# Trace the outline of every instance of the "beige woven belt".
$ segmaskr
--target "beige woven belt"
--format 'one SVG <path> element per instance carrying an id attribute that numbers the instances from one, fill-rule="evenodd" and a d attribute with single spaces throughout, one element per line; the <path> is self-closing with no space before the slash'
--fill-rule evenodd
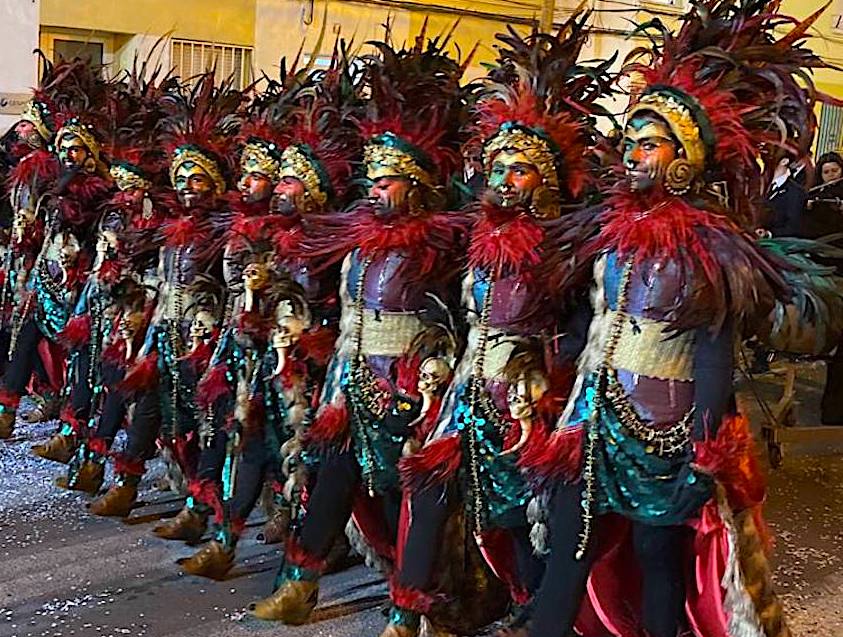
<path id="1" fill-rule="evenodd" d="M 361 348 L 361 354 L 368 356 L 380 356 L 397 357 L 403 355 L 407 350 L 412 340 L 424 329 L 424 325 L 415 313 L 385 312 L 377 312 L 367 308 L 363 313 L 363 324 Z"/>
<path id="2" fill-rule="evenodd" d="M 643 376 L 666 380 L 693 381 L 693 361 L 695 346 L 694 332 L 683 332 L 675 336 L 664 331 L 670 324 L 660 321 L 636 316 L 631 320 L 624 321 L 621 335 L 618 341 L 611 364 L 615 368 Z M 610 310 L 601 318 L 611 324 L 616 316 L 616 312 Z"/>
<path id="3" fill-rule="evenodd" d="M 483 378 L 492 379 L 500 376 L 515 346 L 523 339 L 519 337 L 494 328 L 489 328 L 483 368 Z M 475 358 L 478 354 L 477 349 L 480 333 L 480 326 L 472 326 L 468 338 L 468 350 Z"/>

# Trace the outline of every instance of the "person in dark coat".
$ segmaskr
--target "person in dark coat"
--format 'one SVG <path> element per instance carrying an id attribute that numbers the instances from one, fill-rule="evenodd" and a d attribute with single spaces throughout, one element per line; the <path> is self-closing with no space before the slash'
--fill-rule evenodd
<path id="1" fill-rule="evenodd" d="M 793 157 L 786 155 L 781 158 L 776 166 L 773 177 L 767 193 L 767 205 L 769 209 L 769 215 L 766 227 L 773 237 L 786 236 L 798 236 L 801 229 L 801 220 L 806 198 L 805 190 L 798 182 L 793 179 L 790 169 Z"/>
<path id="2" fill-rule="evenodd" d="M 816 172 L 818 183 L 808 191 L 806 207 L 802 222 L 802 236 L 813 239 L 843 232 L 843 157 L 837 153 L 832 152 L 822 155 L 817 163 Z M 839 343 L 836 352 L 827 363 L 827 378 L 821 404 L 821 422 L 826 425 L 843 426 L 843 346 Z M 824 262 L 836 266 L 838 275 L 843 275 L 843 261 L 828 259 Z M 837 245 L 843 245 L 838 239 Z"/>

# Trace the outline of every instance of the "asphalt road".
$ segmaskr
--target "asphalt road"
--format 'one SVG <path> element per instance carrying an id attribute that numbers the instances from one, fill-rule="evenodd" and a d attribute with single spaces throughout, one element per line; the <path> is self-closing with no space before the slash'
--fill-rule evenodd
<path id="1" fill-rule="evenodd" d="M 219 637 L 274 636 L 377 637 L 384 623 L 385 583 L 372 571 L 361 565 L 324 579 L 320 608 L 311 624 L 294 629 L 253 619 L 244 612 L 248 603 L 269 593 L 279 560 L 277 547 L 259 545 L 253 540 L 261 520 L 253 519 L 240 548 L 237 566 L 225 583 L 181 575 L 174 560 L 192 553 L 190 548 L 153 537 L 150 529 L 159 516 L 176 513 L 182 502 L 170 494 L 157 492 L 148 482 L 142 492 L 143 505 L 126 522 L 92 517 L 85 511 L 86 496 L 60 491 L 50 483 L 60 466 L 29 456 L 29 445 L 52 432 L 49 424 L 22 426 L 16 439 L 0 445 L 0 637 L 119 637 Z M 775 556 L 777 581 L 796 635 L 802 637 L 843 637 L 843 456 L 788 456 L 782 468 L 771 473 L 768 519 L 778 539 Z M 808 404 L 800 407 L 809 421 L 816 402 L 816 377 L 806 372 L 800 394 Z M 775 379 L 767 390 L 775 391 Z"/>

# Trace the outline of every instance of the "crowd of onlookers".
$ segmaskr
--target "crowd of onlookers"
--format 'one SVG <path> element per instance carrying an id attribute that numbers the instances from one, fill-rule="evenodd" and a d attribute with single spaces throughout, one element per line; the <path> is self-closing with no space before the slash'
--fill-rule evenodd
<path id="1" fill-rule="evenodd" d="M 814 164 L 809 156 L 798 158 L 785 156 L 776 165 L 767 194 L 769 214 L 765 228 L 772 236 L 786 236 L 816 239 L 827 237 L 839 247 L 843 249 L 843 237 L 832 237 L 843 232 L 843 157 L 834 151 L 821 155 Z M 821 405 L 821 422 L 826 425 L 843 425 L 843 346 L 838 346 L 836 351 L 827 362 L 827 378 Z M 843 275 L 843 260 L 828 259 L 828 264 L 836 267 L 839 275 Z"/>

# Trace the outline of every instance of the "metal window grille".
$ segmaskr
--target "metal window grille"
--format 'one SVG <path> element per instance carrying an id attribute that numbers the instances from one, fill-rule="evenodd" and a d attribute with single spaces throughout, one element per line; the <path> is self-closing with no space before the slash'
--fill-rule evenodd
<path id="1" fill-rule="evenodd" d="M 819 156 L 826 152 L 843 150 L 843 107 L 826 104 L 822 104 L 817 142 L 816 156 Z"/>
<path id="2" fill-rule="evenodd" d="M 174 39 L 171 46 L 172 64 L 179 76 L 186 79 L 192 78 L 213 69 L 215 73 L 216 81 L 220 82 L 232 76 L 235 88 L 242 89 L 251 82 L 252 74 L 252 47 L 246 47 L 214 44 L 206 42 Z"/>

